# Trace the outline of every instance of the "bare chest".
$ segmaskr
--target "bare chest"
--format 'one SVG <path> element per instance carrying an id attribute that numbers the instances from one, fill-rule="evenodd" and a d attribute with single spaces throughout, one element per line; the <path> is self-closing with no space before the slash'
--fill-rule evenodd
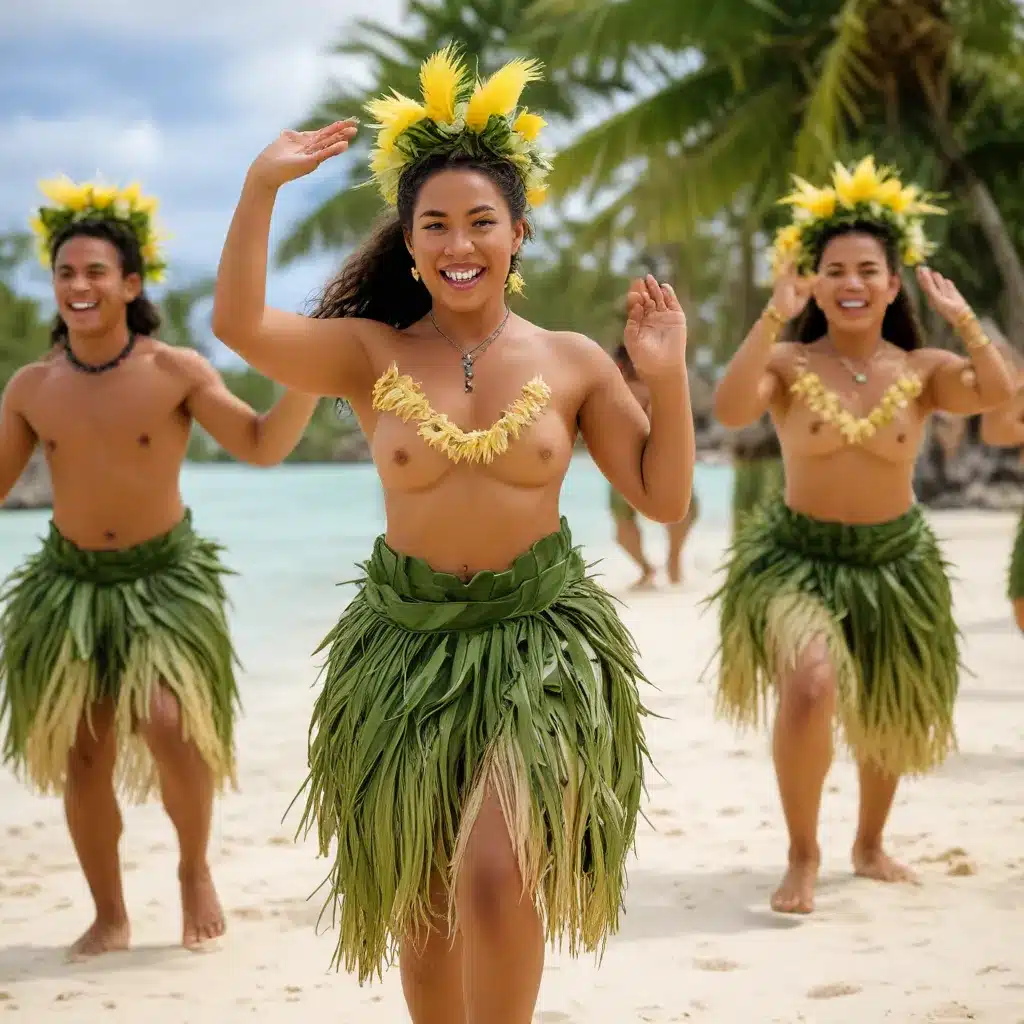
<path id="1" fill-rule="evenodd" d="M 789 406 L 780 430 L 780 437 L 793 455 L 819 456 L 843 449 L 859 450 L 892 461 L 913 460 L 922 442 L 926 416 L 918 400 L 922 387 L 920 379 L 911 372 L 900 372 L 886 380 L 853 382 L 803 368 L 795 374 L 789 385 Z"/>
<path id="2" fill-rule="evenodd" d="M 444 379 L 437 373 L 424 374 L 422 380 L 392 367 L 377 380 L 372 397 L 372 453 L 385 487 L 414 490 L 429 486 L 452 473 L 477 472 L 512 484 L 539 486 L 565 473 L 572 450 L 574 431 L 548 382 L 539 373 L 525 379 L 507 373 L 475 385 L 472 392 L 465 391 L 460 378 Z"/>
<path id="3" fill-rule="evenodd" d="M 176 449 L 187 441 L 191 421 L 184 408 L 184 395 L 181 385 L 165 375 L 129 372 L 93 377 L 69 370 L 52 375 L 37 393 L 27 414 L 48 457 L 81 459 L 98 452 L 108 459 L 115 454 L 136 456 L 147 452 Z"/>

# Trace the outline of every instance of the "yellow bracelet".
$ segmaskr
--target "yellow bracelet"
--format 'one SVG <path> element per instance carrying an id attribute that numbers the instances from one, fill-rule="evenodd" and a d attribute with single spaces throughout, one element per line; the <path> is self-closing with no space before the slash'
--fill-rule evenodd
<path id="1" fill-rule="evenodd" d="M 969 307 L 957 319 L 955 328 L 969 351 L 974 351 L 990 344 L 990 340 L 985 333 L 973 311 Z"/>
<path id="2" fill-rule="evenodd" d="M 773 304 L 769 303 L 762 312 L 762 319 L 770 320 L 769 337 L 770 341 L 774 342 L 782 331 L 785 326 L 787 321 Z"/>

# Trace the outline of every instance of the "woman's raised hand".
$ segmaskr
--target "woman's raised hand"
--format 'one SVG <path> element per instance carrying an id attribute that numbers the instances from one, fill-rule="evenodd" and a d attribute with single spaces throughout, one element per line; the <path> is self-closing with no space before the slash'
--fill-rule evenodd
<path id="1" fill-rule="evenodd" d="M 300 131 L 286 130 L 260 154 L 253 163 L 251 173 L 261 181 L 274 187 L 279 187 L 287 182 L 309 174 L 327 160 L 344 152 L 356 133 L 358 121 L 354 118 L 336 122 L 314 131 Z"/>
<path id="2" fill-rule="evenodd" d="M 817 275 L 800 275 L 793 265 L 789 264 L 782 269 L 775 281 L 771 303 L 784 320 L 789 321 L 800 315 L 810 300 Z"/>

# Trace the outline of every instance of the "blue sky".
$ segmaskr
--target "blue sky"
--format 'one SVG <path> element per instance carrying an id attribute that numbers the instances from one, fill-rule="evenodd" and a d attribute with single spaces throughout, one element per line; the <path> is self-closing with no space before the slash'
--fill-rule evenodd
<path id="1" fill-rule="evenodd" d="M 0 5 L 0 231 L 22 229 L 38 200 L 37 180 L 65 173 L 75 181 L 100 175 L 117 184 L 139 179 L 145 192 L 159 197 L 161 226 L 168 233 L 169 285 L 183 284 L 214 269 L 246 167 L 280 130 L 301 121 L 335 76 L 360 76 L 359 66 L 324 53 L 357 14 L 372 10 L 377 21 L 397 26 L 404 0 L 377 0 L 371 5 L 354 0 L 250 0 L 246 4 L 188 0 L 158 5 L 139 0 L 27 0 Z M 321 258 L 272 275 L 267 299 L 284 308 L 301 309 L 331 271 L 333 260 Z M 272 242 L 331 189 L 339 168 L 329 164 L 309 178 L 284 187 L 272 230 Z M 47 290 L 43 274 L 32 288 Z"/>

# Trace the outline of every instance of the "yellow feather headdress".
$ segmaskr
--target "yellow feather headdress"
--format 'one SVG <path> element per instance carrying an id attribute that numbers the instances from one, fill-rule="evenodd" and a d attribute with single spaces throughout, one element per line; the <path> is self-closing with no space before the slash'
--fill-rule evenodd
<path id="1" fill-rule="evenodd" d="M 434 155 L 463 153 L 470 157 L 496 157 L 513 163 L 522 175 L 530 207 L 536 207 L 545 199 L 545 180 L 552 164 L 535 144 L 546 121 L 518 104 L 525 85 L 540 78 L 540 63 L 531 59 L 515 58 L 484 81 L 474 81 L 452 45 L 433 54 L 420 68 L 421 101 L 393 92 L 366 105 L 377 133 L 370 164 L 373 179 L 386 203 L 393 206 L 397 204 L 398 184 L 404 170 Z"/>
<path id="2" fill-rule="evenodd" d="M 875 224 L 895 237 L 901 258 L 906 266 L 915 266 L 923 262 L 934 251 L 935 245 L 927 239 L 923 227 L 923 218 L 928 215 L 942 215 L 945 210 L 927 201 L 928 197 L 913 185 L 904 186 L 890 168 L 877 168 L 873 157 L 868 155 L 851 170 L 839 163 L 834 166 L 831 184 L 820 188 L 794 175 L 795 190 L 779 201 L 793 209 L 793 221 L 775 234 L 772 258 L 773 271 L 777 274 L 790 263 L 803 273 L 809 273 L 820 254 L 821 241 L 836 227 L 857 223 Z"/>
<path id="3" fill-rule="evenodd" d="M 105 220 L 122 222 L 133 232 L 139 242 L 143 263 L 143 278 L 148 282 L 158 283 L 163 279 L 166 263 L 162 255 L 155 219 L 157 199 L 143 195 L 140 186 L 134 183 L 122 189 L 110 185 L 94 182 L 75 183 L 64 176 L 58 179 L 39 182 L 39 189 L 51 203 L 39 207 L 30 220 L 30 225 L 37 239 L 40 262 L 50 268 L 52 241 L 71 224 L 87 220 Z"/>

